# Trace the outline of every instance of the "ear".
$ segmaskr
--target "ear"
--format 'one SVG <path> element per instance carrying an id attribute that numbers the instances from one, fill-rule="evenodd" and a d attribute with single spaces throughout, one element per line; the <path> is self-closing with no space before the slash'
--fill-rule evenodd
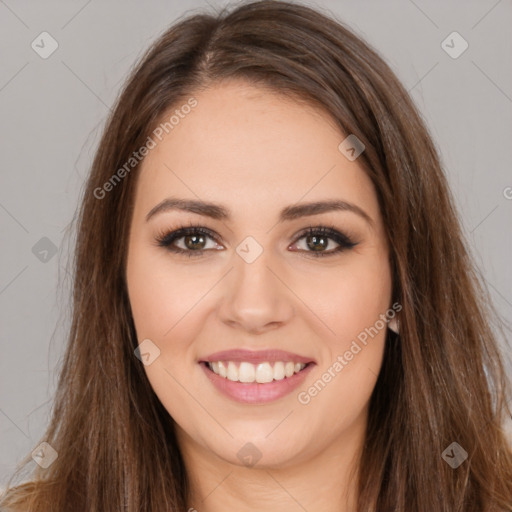
<path id="1" fill-rule="evenodd" d="M 388 321 L 388 328 L 390 329 L 397 334 L 399 334 L 399 321 L 397 316 L 395 314 L 395 317 L 394 317 Z"/>

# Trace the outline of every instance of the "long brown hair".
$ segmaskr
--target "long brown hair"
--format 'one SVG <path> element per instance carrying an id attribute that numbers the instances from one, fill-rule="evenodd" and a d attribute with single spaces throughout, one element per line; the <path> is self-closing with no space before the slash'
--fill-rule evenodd
<path id="1" fill-rule="evenodd" d="M 131 74 L 106 125 L 84 192 L 79 213 L 74 268 L 72 322 L 49 427 L 40 441 L 47 441 L 59 456 L 46 470 L 36 465 L 31 482 L 11 487 L 0 504 L 6 509 L 43 512 L 71 510 L 78 512 L 186 510 L 189 482 L 173 431 L 173 422 L 151 388 L 140 361 L 134 356 L 137 340 L 128 299 L 124 271 L 138 164 L 103 194 L 98 192 L 144 143 L 165 115 L 208 85 L 224 79 L 239 78 L 320 107 L 331 116 L 343 134 L 355 134 L 367 148 L 358 160 L 370 177 L 376 189 L 390 245 L 393 277 L 393 299 L 401 304 L 400 335 L 388 334 L 382 368 L 370 404 L 369 420 L 358 480 L 359 512 L 479 512 L 512 510 L 512 454 L 503 430 L 510 389 L 498 347 L 498 316 L 469 253 L 436 150 L 420 115 L 402 85 L 377 53 L 338 21 L 301 4 L 269 0 L 244 4 L 216 15 L 194 14 L 176 23 L 154 43 Z M 466 462 L 453 469 L 442 455 L 454 441 L 468 453 Z M 29 454 L 23 464 L 33 463 Z"/>

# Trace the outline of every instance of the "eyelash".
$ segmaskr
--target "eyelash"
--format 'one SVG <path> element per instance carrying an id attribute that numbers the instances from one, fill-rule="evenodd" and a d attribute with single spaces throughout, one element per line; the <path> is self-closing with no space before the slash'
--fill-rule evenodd
<path id="1" fill-rule="evenodd" d="M 200 225 L 192 224 L 187 227 L 181 227 L 173 231 L 165 231 L 158 233 L 155 239 L 158 246 L 163 247 L 172 252 L 184 255 L 186 254 L 190 257 L 202 256 L 204 252 L 212 249 L 200 250 L 186 250 L 172 246 L 171 244 L 176 241 L 187 236 L 200 234 L 211 238 L 218 243 L 214 234 L 212 231 Z M 332 256 L 346 250 L 351 249 L 358 244 L 354 242 L 346 235 L 338 231 L 332 226 L 318 226 L 316 227 L 310 226 L 297 237 L 293 243 L 294 244 L 305 237 L 317 235 L 321 237 L 329 238 L 339 244 L 338 247 L 328 252 L 320 252 L 300 250 L 299 252 L 304 252 L 309 253 L 314 257 L 323 257 Z"/>

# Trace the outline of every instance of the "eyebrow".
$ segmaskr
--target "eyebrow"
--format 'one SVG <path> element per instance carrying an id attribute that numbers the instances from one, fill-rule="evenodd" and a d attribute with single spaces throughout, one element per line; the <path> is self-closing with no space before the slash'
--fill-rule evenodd
<path id="1" fill-rule="evenodd" d="M 373 230 L 374 224 L 373 220 L 363 209 L 356 205 L 342 200 L 326 200 L 316 202 L 304 203 L 288 206 L 281 210 L 279 217 L 279 222 L 290 221 L 306 216 L 311 216 L 327 212 L 336 211 L 345 211 L 355 213 L 366 221 Z M 217 220 L 231 221 L 231 214 L 228 208 L 216 203 L 185 199 L 181 199 L 169 197 L 162 201 L 150 210 L 146 216 L 146 222 L 157 214 L 173 210 L 180 210 L 208 217 Z"/>

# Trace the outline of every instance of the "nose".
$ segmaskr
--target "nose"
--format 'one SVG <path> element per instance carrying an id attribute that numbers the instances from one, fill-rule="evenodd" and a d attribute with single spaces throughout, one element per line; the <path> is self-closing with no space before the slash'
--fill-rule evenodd
<path id="1" fill-rule="evenodd" d="M 249 263 L 237 254 L 232 255 L 234 267 L 224 281 L 223 298 L 219 311 L 219 315 L 222 321 L 230 326 L 253 334 L 257 334 L 278 328 L 290 321 L 295 311 L 293 303 L 294 297 L 292 291 L 287 287 L 285 275 L 275 260 L 270 257 L 270 251 L 265 250 L 255 261 Z"/>

